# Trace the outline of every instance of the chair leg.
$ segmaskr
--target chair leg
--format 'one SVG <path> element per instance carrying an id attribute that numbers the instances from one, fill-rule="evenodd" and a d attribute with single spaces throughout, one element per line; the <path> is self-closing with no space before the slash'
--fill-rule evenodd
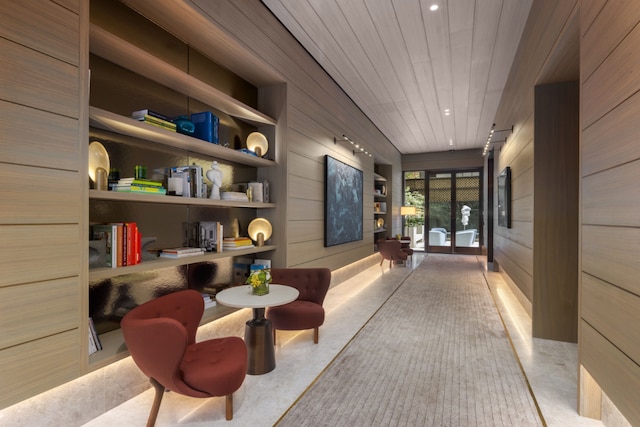
<path id="1" fill-rule="evenodd" d="M 150 377 L 150 381 L 153 386 L 155 390 L 155 395 L 154 400 L 148 419 L 146 426 L 149 427 L 153 427 L 155 424 L 159 410 L 162 399 L 165 391 L 165 387 L 163 386 L 154 379 Z"/>
<path id="2" fill-rule="evenodd" d="M 225 402 L 226 420 L 232 420 L 233 416 L 233 396 L 232 394 L 228 394 L 225 398 Z"/>
<path id="3" fill-rule="evenodd" d="M 314 330 L 313 341 L 314 339 L 314 344 L 318 344 L 319 338 L 319 327 L 315 327 Z"/>
<path id="4" fill-rule="evenodd" d="M 381 267 L 384 261 L 384 259 L 382 256 L 381 259 L 380 265 Z"/>

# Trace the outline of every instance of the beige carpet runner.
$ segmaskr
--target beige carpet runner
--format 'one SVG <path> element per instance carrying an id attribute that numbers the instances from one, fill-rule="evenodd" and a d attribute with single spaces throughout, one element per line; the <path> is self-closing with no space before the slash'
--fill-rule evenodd
<path id="1" fill-rule="evenodd" d="M 404 282 L 278 423 L 279 427 L 302 426 L 543 426 L 525 379 L 513 351 L 475 256 L 429 255 Z"/>

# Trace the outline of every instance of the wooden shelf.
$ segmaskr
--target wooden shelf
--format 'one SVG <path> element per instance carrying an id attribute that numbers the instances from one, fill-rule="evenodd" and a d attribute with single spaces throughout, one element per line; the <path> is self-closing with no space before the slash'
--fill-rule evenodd
<path id="1" fill-rule="evenodd" d="M 387 229 L 385 228 L 381 229 L 378 229 L 374 230 L 374 233 L 378 233 L 387 231 Z"/>
<path id="2" fill-rule="evenodd" d="M 238 151 L 223 146 L 185 135 L 167 130 L 142 122 L 135 120 L 95 107 L 89 107 L 90 126 L 128 136 L 137 138 L 171 147 L 185 150 L 254 167 L 267 167 L 276 166 L 274 161 Z"/>
<path id="3" fill-rule="evenodd" d="M 158 58 L 99 27 L 91 23 L 90 30 L 90 52 L 98 56 L 174 90 L 213 107 L 223 112 L 256 126 L 265 125 L 275 126 L 276 120 L 197 79 L 181 70 L 166 63 Z"/>
<path id="4" fill-rule="evenodd" d="M 190 198 L 186 197 L 149 194 L 130 193 L 126 192 L 108 191 L 89 190 L 89 198 L 92 200 L 99 200 L 144 203 L 163 204 L 182 205 L 224 208 L 253 208 L 264 209 L 276 207 L 275 203 L 250 202 L 223 200 L 216 200 L 205 198 Z"/>
<path id="5" fill-rule="evenodd" d="M 138 264 L 130 266 L 114 268 L 98 268 L 89 270 L 89 281 L 95 281 L 110 278 L 127 274 L 138 273 L 150 270 L 176 266 L 210 261 L 224 258 L 254 254 L 275 250 L 276 245 L 267 245 L 263 246 L 257 246 L 239 250 L 226 250 L 222 252 L 210 253 L 208 252 L 202 255 L 185 257 L 176 259 L 159 257 L 151 261 L 144 261 Z"/>

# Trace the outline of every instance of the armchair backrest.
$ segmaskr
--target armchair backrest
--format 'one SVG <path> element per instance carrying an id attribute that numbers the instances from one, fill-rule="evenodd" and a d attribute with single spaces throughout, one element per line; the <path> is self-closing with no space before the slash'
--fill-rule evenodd
<path id="1" fill-rule="evenodd" d="M 400 255 L 400 253 L 404 253 L 401 248 L 402 245 L 400 241 L 395 239 L 393 240 L 377 240 L 377 247 L 380 254 L 384 259 L 397 260 Z"/>
<path id="2" fill-rule="evenodd" d="M 182 381 L 180 366 L 187 347 L 195 342 L 195 335 L 204 310 L 204 301 L 200 293 L 194 290 L 184 290 L 163 296 L 147 302 L 131 310 L 121 321 L 121 327 L 127 347 L 136 364 L 147 376 L 155 379 L 166 388 L 181 393 L 190 395 L 194 391 Z"/>
<path id="3" fill-rule="evenodd" d="M 331 270 L 327 268 L 271 268 L 272 282 L 275 284 L 282 284 L 296 288 L 300 292 L 297 300 L 310 301 L 322 305 L 329 288 L 331 280 Z"/>

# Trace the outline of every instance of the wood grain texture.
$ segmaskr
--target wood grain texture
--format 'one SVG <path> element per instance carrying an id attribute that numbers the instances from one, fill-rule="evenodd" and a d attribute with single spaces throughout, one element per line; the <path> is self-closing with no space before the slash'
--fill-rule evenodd
<path id="1" fill-rule="evenodd" d="M 0 156 L 3 162 L 72 171 L 80 171 L 80 145 L 78 140 L 78 120 L 52 113 L 23 106 L 0 100 L 0 108 L 3 113 L 0 117 L 0 132 L 3 136 L 0 140 Z"/>
<path id="2" fill-rule="evenodd" d="M 79 96 L 78 73 L 77 67 L 0 37 L 0 49 L 3 53 L 3 57 L 12 59 L 4 62 L 0 72 L 0 99 L 42 110 L 49 111 L 73 118 L 78 118 L 80 107 L 78 103 Z"/>
<path id="3" fill-rule="evenodd" d="M 640 336 L 640 295 L 629 292 L 587 274 L 582 274 L 581 318 L 597 331 L 604 336 L 617 348 L 636 363 L 640 365 L 640 347 L 638 343 Z"/>
<path id="4" fill-rule="evenodd" d="M 534 295 L 532 311 L 532 336 L 539 338 L 571 342 L 577 342 L 578 328 L 578 269 L 579 163 L 579 84 L 574 82 L 536 86 L 535 95 L 535 132 L 534 155 L 535 174 L 534 183 L 534 268 L 533 272 L 534 286 Z"/>
<path id="5" fill-rule="evenodd" d="M 587 177 L 592 174 L 603 171 L 625 163 L 640 159 L 640 146 L 637 142 L 637 137 L 640 132 L 640 121 L 636 120 L 640 113 L 640 91 L 630 97 L 600 120 L 594 123 L 582 132 L 581 150 L 582 176 Z"/>
<path id="6" fill-rule="evenodd" d="M 51 1 L 26 2 L 17 0 L 6 0 L 3 4 L 3 12 L 0 16 L 0 36 L 55 58 L 59 59 L 75 66 L 79 66 L 79 22 L 77 12 L 70 11 Z"/>
<path id="7" fill-rule="evenodd" d="M 33 225 L 0 225 L 0 270 L 4 271 L 0 278 L 0 287 L 49 280 L 59 278 L 78 276 L 80 267 L 78 260 L 78 255 L 82 244 L 79 238 L 80 228 L 79 224 L 48 225 Z"/>
<path id="8" fill-rule="evenodd" d="M 640 252 L 640 228 L 582 225 L 582 271 L 621 288 L 640 295 L 640 284 L 637 279 L 637 257 Z"/>
<path id="9" fill-rule="evenodd" d="M 64 383 L 80 375 L 80 365 L 78 361 L 78 353 L 80 345 L 79 329 L 74 329 L 65 332 L 15 346 L 0 350 L 0 377 L 4 386 L 0 390 L 0 407 L 5 407 Z"/>
<path id="10" fill-rule="evenodd" d="M 0 287 L 0 328 L 3 332 L 0 336 L 0 349 L 2 349 L 77 328 L 80 308 L 77 302 L 77 297 L 80 291 L 80 284 L 76 277 L 40 282 L 17 286 Z"/>
<path id="11" fill-rule="evenodd" d="M 636 390 L 640 390 L 640 367 L 613 345 L 604 337 L 584 321 L 580 321 L 581 339 L 580 347 L 581 363 L 589 372 L 601 387 L 606 394 L 614 403 L 631 425 L 640 425 L 640 407 L 637 403 L 637 395 Z"/>
<path id="12" fill-rule="evenodd" d="M 0 224 L 59 224 L 78 223 L 80 219 L 82 202 L 78 196 L 78 173 L 45 168 L 10 165 L 4 165 L 0 170 L 0 191 L 4 196 L 4 205 L 0 215 Z"/>

